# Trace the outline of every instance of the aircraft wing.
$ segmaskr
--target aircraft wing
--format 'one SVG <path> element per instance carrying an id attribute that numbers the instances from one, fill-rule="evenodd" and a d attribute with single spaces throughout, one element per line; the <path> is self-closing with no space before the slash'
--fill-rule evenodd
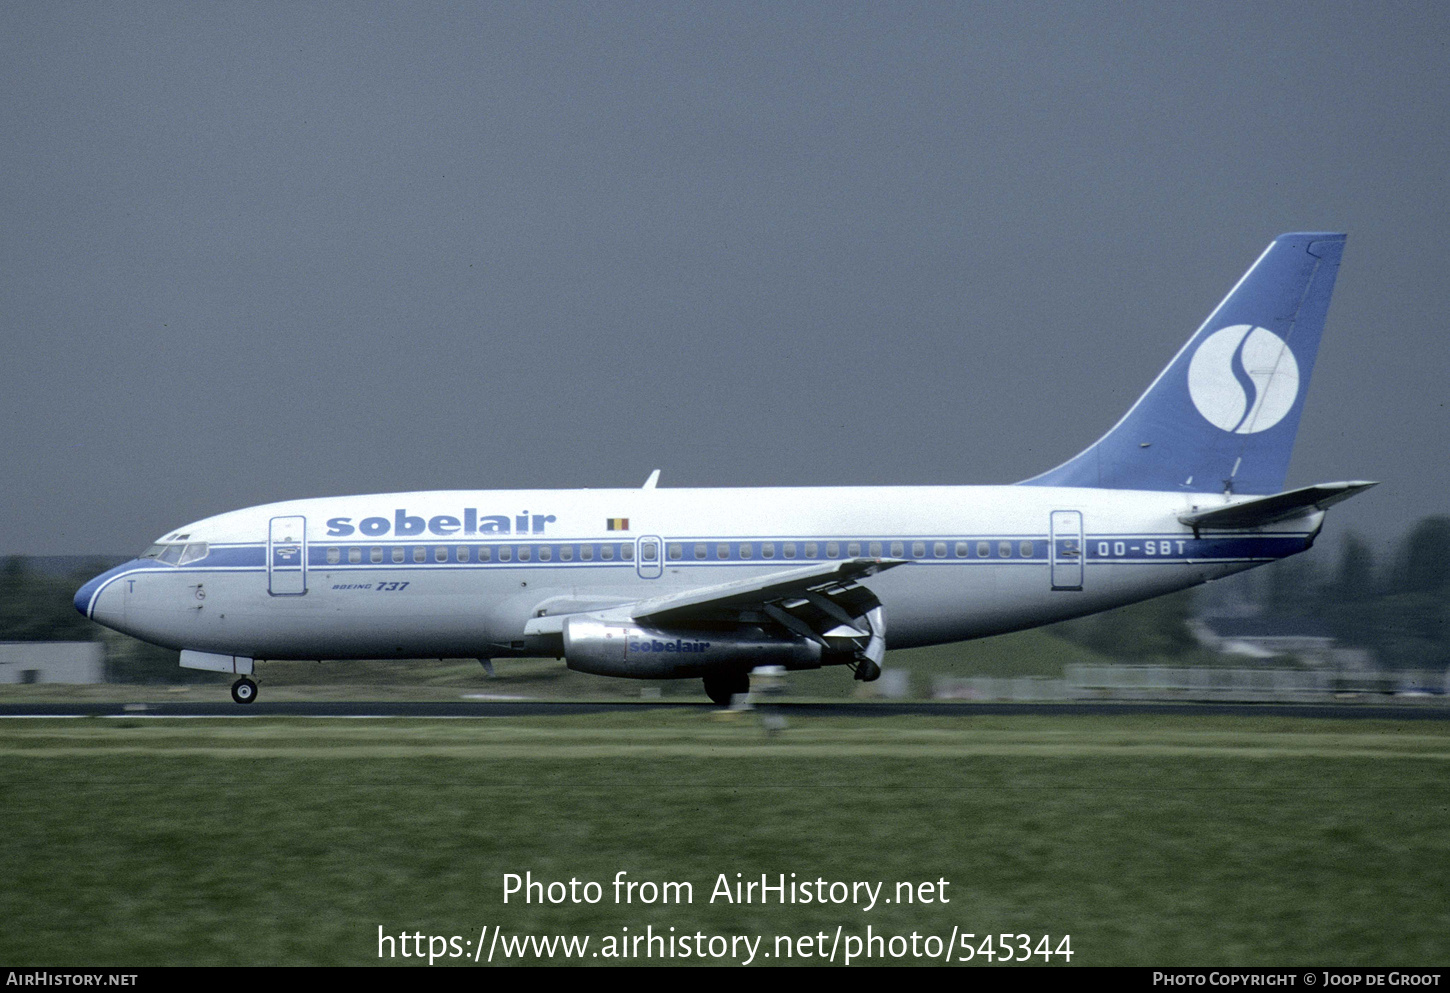
<path id="1" fill-rule="evenodd" d="M 715 621 L 767 623 L 774 621 L 801 636 L 818 640 L 844 624 L 851 636 L 864 634 L 859 622 L 881 604 L 867 588 L 856 585 L 857 581 L 905 563 L 898 559 L 856 558 L 801 567 L 637 601 L 601 612 L 620 619 L 660 627 Z M 525 626 L 527 636 L 561 632 L 566 614 L 532 618 Z"/>
<path id="2" fill-rule="evenodd" d="M 837 597 L 856 587 L 856 581 L 901 564 L 904 560 L 857 558 L 792 569 L 637 602 L 630 609 L 630 616 L 636 621 L 656 625 L 711 619 L 758 611 L 770 605 L 794 600 Z"/>
<path id="3" fill-rule="evenodd" d="M 1250 499 L 1213 509 L 1182 515 L 1178 518 L 1180 522 L 1196 529 L 1247 529 L 1266 525 L 1323 510 L 1379 484 L 1367 481 L 1352 481 L 1321 484 L 1267 496 Z"/>

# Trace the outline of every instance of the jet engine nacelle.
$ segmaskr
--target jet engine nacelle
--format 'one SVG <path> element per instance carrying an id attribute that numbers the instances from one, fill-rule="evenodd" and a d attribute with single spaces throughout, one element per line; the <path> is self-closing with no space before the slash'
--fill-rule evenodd
<path id="1" fill-rule="evenodd" d="M 755 666 L 776 665 L 791 669 L 820 668 L 822 647 L 812 640 L 772 635 L 759 630 L 713 631 L 662 630 L 585 616 L 566 618 L 563 629 L 565 661 L 570 669 L 593 674 L 644 679 L 701 677 L 728 670 L 748 671 Z"/>

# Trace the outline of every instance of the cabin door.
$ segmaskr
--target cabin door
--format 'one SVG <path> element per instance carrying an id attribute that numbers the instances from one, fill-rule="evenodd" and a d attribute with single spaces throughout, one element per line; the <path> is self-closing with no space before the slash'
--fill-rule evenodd
<path id="1" fill-rule="evenodd" d="M 306 559 L 307 551 L 305 518 L 301 516 L 273 517 L 269 524 L 267 552 L 269 593 L 279 596 L 288 595 L 301 595 L 307 593 L 306 576 Z"/>
<path id="2" fill-rule="evenodd" d="M 1078 510 L 1052 511 L 1051 518 L 1051 588 L 1056 591 L 1083 590 L 1084 543 L 1082 514 Z"/>

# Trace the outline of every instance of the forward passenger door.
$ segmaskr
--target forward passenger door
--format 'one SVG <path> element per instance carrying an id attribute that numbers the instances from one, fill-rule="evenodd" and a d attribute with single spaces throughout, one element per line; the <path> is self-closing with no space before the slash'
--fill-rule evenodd
<path id="1" fill-rule="evenodd" d="M 276 596 L 304 595 L 307 591 L 306 560 L 307 553 L 305 517 L 299 516 L 273 517 L 269 523 L 267 554 L 269 594 Z"/>

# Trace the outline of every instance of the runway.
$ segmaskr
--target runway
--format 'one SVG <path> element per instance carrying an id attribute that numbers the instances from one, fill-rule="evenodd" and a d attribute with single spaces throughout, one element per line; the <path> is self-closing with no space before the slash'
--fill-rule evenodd
<path id="1" fill-rule="evenodd" d="M 385 702 L 287 701 L 246 705 L 171 701 L 151 703 L 0 703 L 0 719 L 105 717 L 110 718 L 415 718 L 432 719 L 535 717 L 568 717 L 647 710 L 711 712 L 721 708 L 702 702 L 561 702 L 527 701 Z M 1450 719 L 1450 707 L 1436 705 L 1346 704 L 1074 703 L 816 702 L 768 701 L 770 709 L 789 716 L 871 718 L 925 716 L 968 719 L 984 716 L 1264 716 L 1324 719 L 1359 719 L 1405 721 Z"/>

